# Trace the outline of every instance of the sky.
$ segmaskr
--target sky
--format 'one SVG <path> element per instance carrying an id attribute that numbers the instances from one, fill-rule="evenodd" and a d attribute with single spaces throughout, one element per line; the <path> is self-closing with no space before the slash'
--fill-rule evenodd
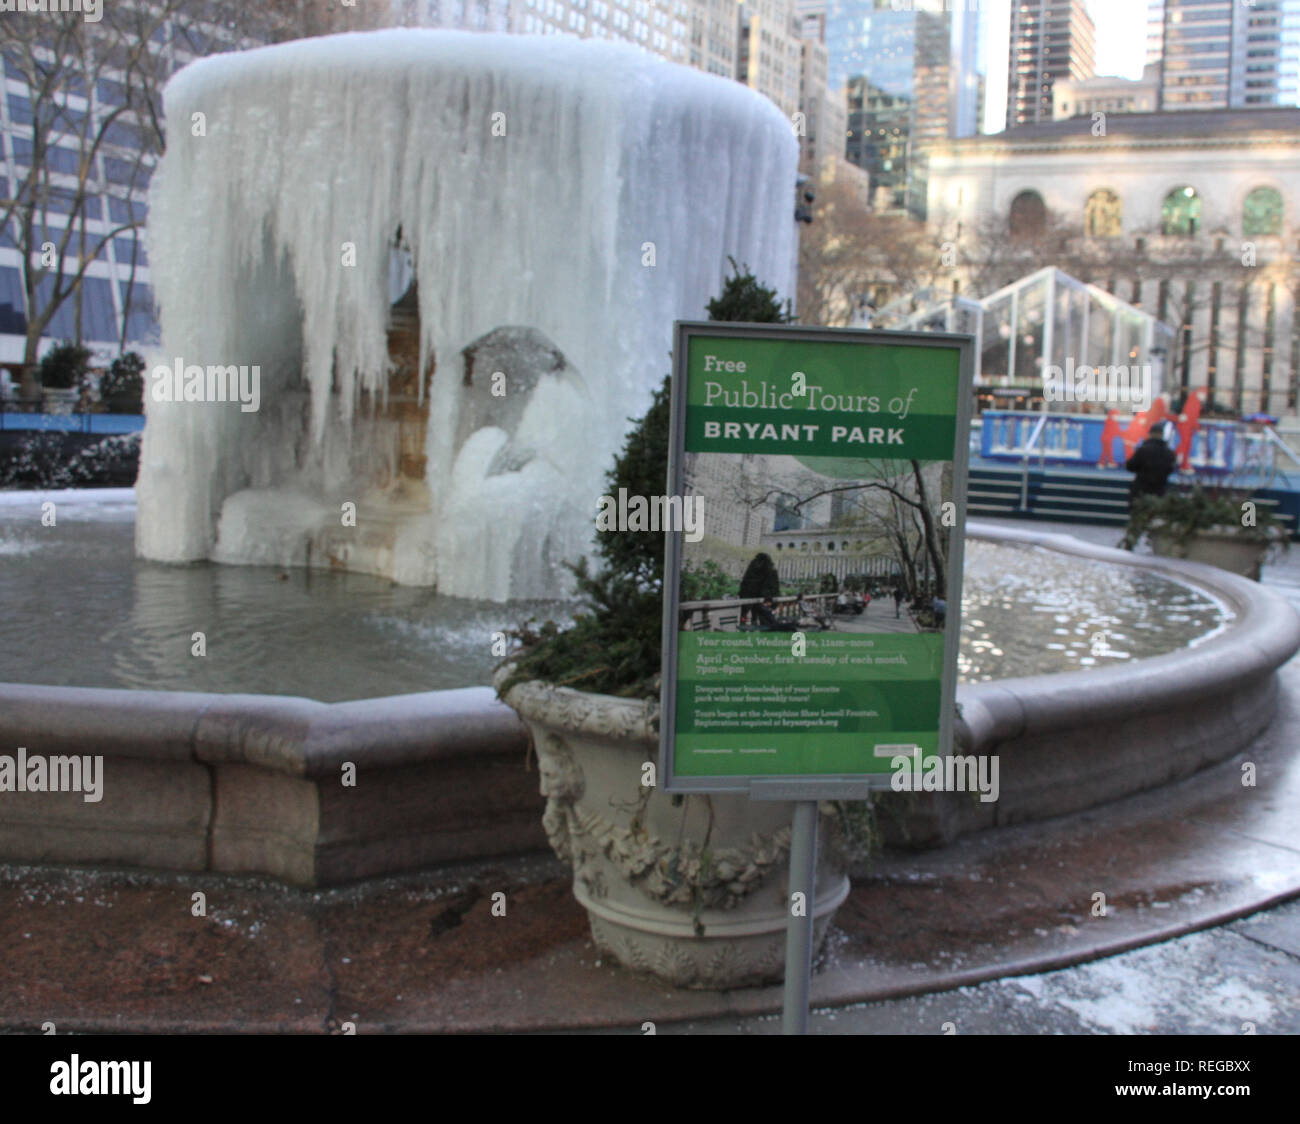
<path id="1" fill-rule="evenodd" d="M 1132 78 L 1140 77 L 1145 56 L 1147 7 L 1146 0 L 1086 0 L 1086 7 L 1094 22 L 1096 33 L 1096 69 L 1099 76 L 1115 75 Z M 1001 131 L 1005 123 L 1006 76 L 1010 14 L 1010 0 L 986 0 L 981 6 L 981 14 L 986 22 L 982 55 L 988 84 L 986 102 L 985 131 Z"/>

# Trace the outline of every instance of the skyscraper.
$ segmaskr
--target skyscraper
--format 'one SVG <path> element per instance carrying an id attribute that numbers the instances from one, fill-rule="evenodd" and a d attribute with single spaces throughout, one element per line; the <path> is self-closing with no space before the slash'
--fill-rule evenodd
<path id="1" fill-rule="evenodd" d="M 928 146 L 946 138 L 972 135 L 977 131 L 981 87 L 978 69 L 978 5 L 971 0 L 916 0 L 904 7 L 895 0 L 826 0 L 824 7 L 828 60 L 828 85 L 832 90 L 847 88 L 849 114 L 845 157 L 870 173 L 873 205 L 886 209 L 904 209 L 918 217 L 925 217 L 925 152 Z M 800 9 L 807 13 L 815 6 L 806 0 Z"/>
<path id="2" fill-rule="evenodd" d="M 1150 0 L 1148 24 L 1148 58 L 1161 61 L 1160 108 L 1166 110 L 1211 109 L 1300 104 L 1300 0 L 1254 0 L 1249 4 L 1234 0 Z"/>
<path id="3" fill-rule="evenodd" d="M 1082 0 L 1012 0 L 1007 103 L 1007 127 L 1050 121 L 1053 116 L 1053 86 L 1057 80 L 1082 80 L 1095 76 L 1095 28 Z"/>

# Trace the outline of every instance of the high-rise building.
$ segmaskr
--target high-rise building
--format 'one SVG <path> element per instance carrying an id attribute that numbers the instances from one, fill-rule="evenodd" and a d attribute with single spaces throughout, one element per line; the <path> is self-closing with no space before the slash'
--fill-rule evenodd
<path id="1" fill-rule="evenodd" d="M 905 8 L 893 0 L 825 0 L 825 22 L 828 51 L 828 85 L 846 88 L 848 107 L 845 156 L 870 174 L 873 207 L 902 210 L 923 218 L 925 207 L 925 153 L 928 147 L 950 137 L 974 135 L 978 130 L 982 88 L 978 64 L 978 5 L 971 0 L 916 0 Z M 811 11 L 811 0 L 805 0 L 804 13 Z"/>
<path id="2" fill-rule="evenodd" d="M 800 25 L 794 0 L 750 0 L 739 5 L 737 80 L 764 94 L 790 116 L 799 110 L 799 78 L 802 55 L 800 44 Z"/>
<path id="3" fill-rule="evenodd" d="M 1058 80 L 1081 81 L 1095 76 L 1095 28 L 1082 0 L 1012 0 L 1007 95 L 1007 127 L 1051 121 L 1053 117 L 1053 87 Z"/>
<path id="4" fill-rule="evenodd" d="M 1161 62 L 1159 108 L 1170 111 L 1300 104 L 1300 0 L 1151 0 L 1148 21 L 1148 58 Z"/>
<path id="5" fill-rule="evenodd" d="M 803 143 L 804 166 L 811 170 L 821 170 L 833 176 L 835 164 L 843 161 L 847 116 L 847 105 L 843 88 L 833 89 L 828 85 L 828 52 L 825 37 L 825 6 L 808 11 L 801 6 L 799 11 L 801 59 L 800 80 L 800 109 L 806 134 Z"/>

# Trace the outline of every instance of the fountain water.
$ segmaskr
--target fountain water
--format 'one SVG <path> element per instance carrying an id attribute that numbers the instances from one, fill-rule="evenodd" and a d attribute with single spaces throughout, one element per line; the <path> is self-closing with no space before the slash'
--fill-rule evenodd
<path id="1" fill-rule="evenodd" d="M 794 234 L 790 210 L 798 148 L 790 124 L 769 101 L 740 85 L 610 44 L 448 32 L 390 31 L 298 42 L 200 61 L 180 72 L 165 90 L 169 144 L 151 193 L 150 254 L 163 331 L 158 364 L 257 366 L 260 406 L 149 400 L 141 463 L 137 549 L 144 558 L 342 566 L 461 596 L 501 600 L 561 593 L 562 561 L 587 551 L 601 481 L 628 423 L 666 371 L 673 319 L 702 317 L 729 254 L 784 290 L 793 272 Z M 417 282 L 395 309 L 387 278 L 396 246 L 408 251 Z"/>

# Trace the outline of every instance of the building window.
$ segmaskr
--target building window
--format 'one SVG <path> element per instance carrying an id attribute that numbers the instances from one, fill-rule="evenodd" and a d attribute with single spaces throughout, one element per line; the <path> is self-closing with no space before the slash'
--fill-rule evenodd
<path id="1" fill-rule="evenodd" d="M 1280 236 L 1282 229 L 1283 205 L 1281 193 L 1271 187 L 1260 187 L 1253 190 L 1247 195 L 1243 209 L 1243 235 L 1247 237 L 1258 236 Z"/>
<path id="2" fill-rule="evenodd" d="M 1115 237 L 1121 235 L 1122 221 L 1122 211 L 1120 199 L 1116 193 L 1109 189 L 1099 189 L 1089 196 L 1085 209 L 1085 229 L 1088 236 L 1100 238 Z"/>
<path id="3" fill-rule="evenodd" d="M 1201 201 L 1194 188 L 1187 186 L 1174 189 L 1166 196 L 1162 208 L 1162 233 L 1167 236 L 1194 236 L 1200 228 L 1201 212 Z"/>
<path id="4" fill-rule="evenodd" d="M 1023 238 L 1034 237 L 1042 233 L 1046 225 L 1046 208 L 1043 199 L 1037 192 L 1031 190 L 1019 193 L 1012 201 L 1009 214 L 1009 232 L 1013 238 Z"/>

